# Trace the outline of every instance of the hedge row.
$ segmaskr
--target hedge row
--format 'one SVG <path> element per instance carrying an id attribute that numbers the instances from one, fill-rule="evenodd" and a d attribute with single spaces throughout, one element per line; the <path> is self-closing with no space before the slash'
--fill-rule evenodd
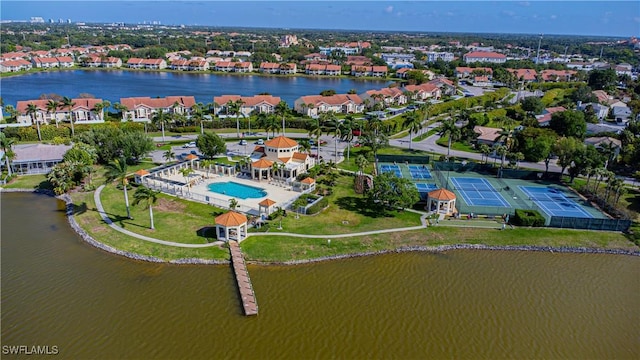
<path id="1" fill-rule="evenodd" d="M 59 124 L 58 126 L 54 125 L 41 125 L 40 130 L 41 136 L 43 141 L 54 141 L 57 139 L 66 138 L 70 138 L 72 134 L 71 125 L 69 124 Z M 119 122 L 106 122 L 99 124 L 92 125 L 82 124 L 74 125 L 75 134 L 82 133 L 88 131 L 93 127 L 112 127 L 119 128 L 126 132 L 135 131 L 144 131 L 144 125 L 140 123 L 127 122 L 123 123 Z M 7 137 L 18 139 L 20 141 L 38 141 L 37 127 L 34 124 L 33 126 L 23 127 L 6 127 L 3 131 Z"/>
<path id="2" fill-rule="evenodd" d="M 307 209 L 307 214 L 310 215 L 318 213 L 328 206 L 328 201 L 327 197 L 323 197 L 323 198 L 311 206 Z"/>
<path id="3" fill-rule="evenodd" d="M 535 210 L 531 210 L 515 209 L 515 215 L 513 218 L 513 224 L 519 226 L 540 227 L 544 226 L 545 220 L 543 216 L 539 212 Z"/>

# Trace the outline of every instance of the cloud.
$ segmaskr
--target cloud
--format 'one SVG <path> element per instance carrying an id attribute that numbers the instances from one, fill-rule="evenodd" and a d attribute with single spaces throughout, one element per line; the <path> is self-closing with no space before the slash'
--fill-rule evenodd
<path id="1" fill-rule="evenodd" d="M 550 16 L 550 19 L 554 20 L 557 19 L 557 15 L 553 14 Z"/>
<path id="2" fill-rule="evenodd" d="M 384 11 L 387 13 L 392 13 L 394 8 L 392 7 L 394 6 L 389 5 L 391 6 L 387 6 Z"/>

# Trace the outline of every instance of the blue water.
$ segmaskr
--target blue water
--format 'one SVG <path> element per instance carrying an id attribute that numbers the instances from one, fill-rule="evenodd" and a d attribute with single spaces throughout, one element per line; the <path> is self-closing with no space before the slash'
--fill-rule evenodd
<path id="1" fill-rule="evenodd" d="M 120 70 L 104 71 L 71 70 L 73 71 L 57 71 L 37 73 L 0 79 L 0 87 L 4 103 L 15 106 L 18 100 L 38 99 L 41 94 L 53 93 L 74 98 L 83 93 L 87 93 L 112 103 L 120 102 L 120 98 L 141 96 L 160 97 L 182 95 L 194 96 L 197 102 L 212 103 L 214 96 L 231 95 L 253 96 L 265 92 L 280 97 L 292 107 L 297 98 L 307 95 L 318 95 L 322 90 L 332 89 L 339 93 L 345 93 L 354 88 L 358 94 L 371 89 L 378 89 L 387 86 L 389 82 L 338 78 L 258 76 L 247 76 L 216 74 L 203 74 L 156 72 L 141 72 Z"/>
<path id="2" fill-rule="evenodd" d="M 213 192 L 243 199 L 252 198 L 259 198 L 264 197 L 267 195 L 266 191 L 260 188 L 254 187 L 233 182 L 223 182 L 219 183 L 213 183 L 208 185 L 208 190 Z"/>

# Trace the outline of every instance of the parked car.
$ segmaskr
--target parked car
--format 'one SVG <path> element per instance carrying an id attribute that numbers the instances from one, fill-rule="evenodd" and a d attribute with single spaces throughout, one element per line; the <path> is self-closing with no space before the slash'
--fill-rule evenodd
<path id="1" fill-rule="evenodd" d="M 264 145 L 264 140 L 262 139 L 260 139 L 256 141 L 255 144 L 260 145 Z"/>
<path id="2" fill-rule="evenodd" d="M 194 148 L 196 147 L 196 143 L 197 142 L 193 141 L 188 143 L 184 145 L 183 144 L 183 148 Z"/>
<path id="3" fill-rule="evenodd" d="M 247 141 L 243 139 L 244 140 L 240 140 L 239 145 L 247 145 Z"/>

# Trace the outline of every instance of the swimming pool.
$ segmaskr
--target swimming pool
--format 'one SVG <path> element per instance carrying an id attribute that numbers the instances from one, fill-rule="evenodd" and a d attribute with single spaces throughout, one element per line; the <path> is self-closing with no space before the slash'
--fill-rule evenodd
<path id="1" fill-rule="evenodd" d="M 216 182 L 208 185 L 208 190 L 213 192 L 243 199 L 252 198 L 259 198 L 264 197 L 268 194 L 264 189 L 246 185 L 234 182 Z"/>

